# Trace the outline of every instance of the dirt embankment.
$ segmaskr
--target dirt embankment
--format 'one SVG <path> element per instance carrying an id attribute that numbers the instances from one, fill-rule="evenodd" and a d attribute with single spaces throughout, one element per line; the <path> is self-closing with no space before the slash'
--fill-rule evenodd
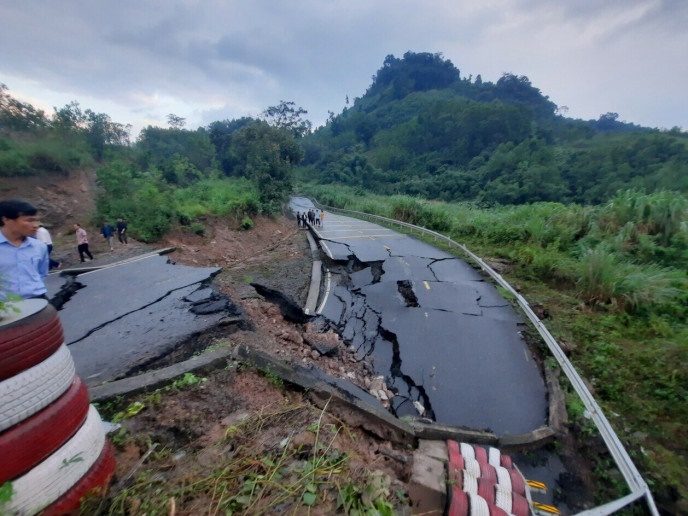
<path id="1" fill-rule="evenodd" d="M 102 263 L 142 252 L 141 246 L 135 243 L 131 248 L 116 248 L 109 258 L 105 253 L 109 253 L 109 247 L 99 233 L 99 228 L 94 220 L 97 189 L 94 170 L 74 170 L 65 175 L 56 175 L 17 177 L 3 177 L 0 183 L 0 199 L 18 198 L 28 201 L 38 208 L 45 227 L 50 231 L 54 246 L 53 258 L 62 263 L 63 268 L 80 263 L 74 233 L 74 223 L 80 223 L 87 231 L 91 250 Z"/>
<path id="2" fill-rule="evenodd" d="M 410 450 L 382 440 L 358 428 L 349 427 L 333 415 L 312 405 L 304 392 L 285 383 L 269 371 L 262 371 L 240 363 L 209 374 L 196 385 L 180 386 L 159 394 L 136 397 L 145 407 L 139 414 L 122 422 L 125 433 L 116 438 L 118 466 L 111 492 L 99 509 L 104 512 L 120 506 L 128 514 L 141 514 L 162 507 L 177 514 L 213 514 L 231 509 L 233 514 L 305 514 L 308 509 L 303 500 L 311 493 L 316 495 L 310 515 L 337 513 L 338 493 L 349 486 L 370 487 L 374 496 L 384 495 L 394 502 L 396 514 L 405 514 L 404 495 L 410 475 Z M 231 333 L 216 344 L 245 344 L 286 361 L 317 368 L 337 377 L 347 378 L 365 388 L 371 380 L 366 365 L 355 361 L 334 332 L 319 333 L 310 325 L 296 325 L 284 320 L 278 307 L 262 299 L 250 285 L 251 281 L 282 291 L 303 306 L 310 280 L 311 258 L 306 235 L 287 219 L 257 219 L 254 230 L 238 232 L 224 221 L 206 221 L 207 234 L 202 237 L 181 232 L 172 233 L 164 244 L 178 248 L 172 258 L 187 265 L 224 267 L 213 283 L 243 308 L 256 330 Z M 338 353 L 331 357 L 321 355 L 308 344 L 315 341 L 337 344 Z M 102 410 L 110 414 L 126 409 L 131 399 Z M 247 485 L 256 488 L 247 494 Z"/>
<path id="3" fill-rule="evenodd" d="M 91 218 L 95 212 L 95 199 L 97 190 L 94 172 L 89 170 L 77 170 L 64 175 L 29 176 L 25 177 L 3 177 L 0 183 L 0 199 L 19 198 L 30 202 L 40 209 L 45 225 L 53 231 L 53 238 L 60 238 L 71 231 L 73 233 L 72 225 L 76 222 L 86 226 L 91 222 Z"/>

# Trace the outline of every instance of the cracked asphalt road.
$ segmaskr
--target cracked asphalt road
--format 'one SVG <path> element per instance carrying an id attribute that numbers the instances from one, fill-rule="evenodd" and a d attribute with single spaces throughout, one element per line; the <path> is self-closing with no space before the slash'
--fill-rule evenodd
<path id="1" fill-rule="evenodd" d="M 215 328 L 224 320 L 236 313 L 236 309 L 228 299 L 215 292 L 210 285 L 212 278 L 219 272 L 220 268 L 190 267 L 173 263 L 165 256 L 154 255 L 149 257 L 77 275 L 74 280 L 77 287 L 59 311 L 65 333 L 65 339 L 74 359 L 77 372 L 89 386 L 120 378 L 176 348 L 182 342 L 204 332 Z M 51 274 L 46 281 L 49 297 L 55 296 L 65 284 L 69 283 L 69 278 Z"/>
<path id="2" fill-rule="evenodd" d="M 346 342 L 355 348 L 359 358 L 368 357 L 377 373 L 385 376 L 388 386 L 396 393 L 391 408 L 397 416 L 422 414 L 440 423 L 477 429 L 489 429 L 499 435 L 518 434 L 530 431 L 547 424 L 547 392 L 541 373 L 520 333 L 524 326 L 523 320 L 490 283 L 466 262 L 414 238 L 375 224 L 327 212 L 323 226 L 314 229 L 324 255 L 328 278 L 322 293 L 318 311 L 339 326 Z M 294 198 L 291 203 L 292 211 L 303 211 L 313 206 L 307 198 Z"/>

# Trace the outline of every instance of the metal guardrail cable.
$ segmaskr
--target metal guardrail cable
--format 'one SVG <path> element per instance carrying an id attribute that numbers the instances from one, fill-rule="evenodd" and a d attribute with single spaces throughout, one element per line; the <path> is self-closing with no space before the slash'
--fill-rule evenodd
<path id="1" fill-rule="evenodd" d="M 395 225 L 424 233 L 445 241 L 449 244 L 459 248 L 497 282 L 502 287 L 514 296 L 519 306 L 540 334 L 585 406 L 629 488 L 631 493 L 616 500 L 580 513 L 586 516 L 611 514 L 645 496 L 648 508 L 653 515 L 659 516 L 651 491 L 633 462 L 599 406 L 571 362 L 570 362 L 557 342 L 546 327 L 533 311 L 527 301 L 500 275 L 464 245 L 456 242 L 444 235 L 409 223 L 371 214 L 323 205 L 314 200 L 315 204 L 320 208 Z"/>

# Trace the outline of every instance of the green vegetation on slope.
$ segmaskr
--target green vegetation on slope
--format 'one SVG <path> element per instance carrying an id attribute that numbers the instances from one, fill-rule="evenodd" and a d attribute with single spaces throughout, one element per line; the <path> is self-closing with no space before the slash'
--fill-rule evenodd
<path id="1" fill-rule="evenodd" d="M 619 189 L 636 188 L 649 192 L 665 189 L 688 192 L 688 151 L 686 133 L 677 128 L 665 132 L 619 122 L 617 113 L 603 113 L 597 121 L 572 120 L 559 114 L 559 108 L 530 83 L 527 77 L 506 74 L 494 84 L 480 79 L 462 78 L 458 69 L 438 54 L 406 52 L 401 60 L 389 55 L 366 93 L 338 115 L 331 113 L 327 124 L 304 138 L 305 158 L 298 172 L 300 181 L 316 184 L 342 184 L 385 195 L 405 194 L 446 201 L 476 200 L 486 204 L 521 204 L 540 201 L 598 203 L 613 197 Z"/>
<path id="2" fill-rule="evenodd" d="M 79 168 L 96 168 L 99 191 L 93 223 L 124 217 L 131 225 L 131 236 L 144 241 L 156 241 L 171 229 L 180 226 L 196 233 L 203 234 L 203 219 L 209 216 L 231 218 L 245 228 L 252 227 L 251 216 L 278 214 L 293 186 L 293 168 L 304 156 L 298 140 L 311 124 L 300 117 L 306 112 L 292 102 L 283 102 L 266 110 L 264 118 L 217 122 L 195 131 L 184 130 L 184 118 L 169 115 L 170 128 L 147 127 L 140 134 L 135 145 L 129 145 L 129 127 L 111 122 L 107 115 L 82 109 L 75 101 L 49 115 L 11 97 L 5 85 L 0 85 L 0 176 L 18 176 L 64 174 Z"/>

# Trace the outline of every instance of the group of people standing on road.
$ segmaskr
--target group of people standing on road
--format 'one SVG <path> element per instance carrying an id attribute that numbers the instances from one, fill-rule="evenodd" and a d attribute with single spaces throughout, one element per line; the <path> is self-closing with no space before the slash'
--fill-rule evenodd
<path id="1" fill-rule="evenodd" d="M 297 212 L 296 216 L 297 220 L 298 226 L 304 228 L 308 225 L 322 227 L 324 222 L 325 212 L 317 209 L 315 210 L 309 208 L 308 212 Z"/>
<path id="2" fill-rule="evenodd" d="M 44 280 L 50 270 L 60 268 L 61 264 L 51 258 L 53 243 L 49 232 L 41 223 L 37 208 L 25 201 L 14 199 L 0 201 L 0 300 L 5 299 L 7 294 L 14 294 L 24 299 L 35 298 L 47 298 Z M 114 251 L 113 243 L 115 231 L 121 244 L 128 244 L 127 223 L 120 217 L 115 228 L 109 223 L 104 221 L 101 227 L 101 234 L 108 242 L 111 251 Z M 88 235 L 85 229 L 78 223 L 74 223 L 74 227 L 80 261 L 85 262 L 87 257 L 93 261 L 93 255 L 89 249 Z"/>

